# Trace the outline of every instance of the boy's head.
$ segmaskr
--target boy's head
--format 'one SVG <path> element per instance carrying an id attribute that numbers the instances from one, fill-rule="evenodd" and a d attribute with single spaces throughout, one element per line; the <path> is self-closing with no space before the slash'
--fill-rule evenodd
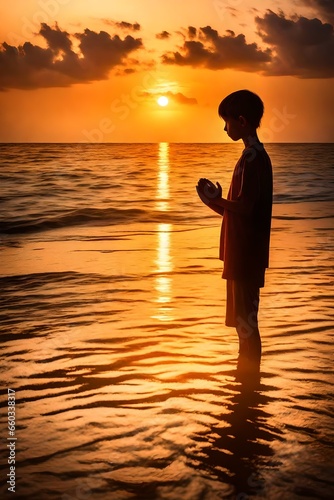
<path id="1" fill-rule="evenodd" d="M 259 127 L 264 110 L 264 106 L 262 101 L 258 95 L 248 90 L 238 90 L 225 97 L 220 104 L 218 110 L 219 116 L 224 119 L 232 118 L 237 120 L 241 117 L 243 117 L 251 127 L 257 128 Z"/>

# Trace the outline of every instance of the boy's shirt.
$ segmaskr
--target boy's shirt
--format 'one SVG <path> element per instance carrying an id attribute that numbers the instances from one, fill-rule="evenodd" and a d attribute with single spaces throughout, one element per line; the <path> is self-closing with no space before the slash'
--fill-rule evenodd
<path id="1" fill-rule="evenodd" d="M 220 259 L 224 261 L 223 278 L 231 280 L 252 281 L 260 287 L 264 286 L 264 275 L 269 263 L 269 249 L 272 207 L 273 183 L 271 161 L 262 144 L 258 144 L 244 150 L 241 157 L 235 167 L 229 191 L 227 196 L 227 200 L 247 200 L 253 206 L 247 214 L 239 214 L 224 210 L 221 232 L 220 249 Z"/>

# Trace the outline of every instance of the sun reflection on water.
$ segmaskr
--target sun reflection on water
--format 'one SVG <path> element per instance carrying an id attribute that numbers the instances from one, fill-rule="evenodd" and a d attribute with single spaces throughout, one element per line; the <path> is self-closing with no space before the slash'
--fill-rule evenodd
<path id="1" fill-rule="evenodd" d="M 158 303 L 167 303 L 171 301 L 171 278 L 168 274 L 173 270 L 172 260 L 170 254 L 170 246 L 171 224 L 165 224 L 163 223 L 158 225 L 158 230 L 157 234 L 158 238 L 157 253 L 157 261 L 156 259 L 158 277 L 156 277 L 155 288 L 158 293 L 157 300 Z"/>
<path id="2" fill-rule="evenodd" d="M 173 225 L 169 223 L 159 223 L 157 226 L 157 241 L 155 266 L 156 272 L 155 285 L 156 297 L 155 302 L 160 305 L 153 317 L 162 321 L 169 321 L 174 319 L 172 314 L 173 308 L 170 304 L 172 300 L 172 281 L 171 274 L 173 270 L 173 261 L 171 255 L 171 237 Z M 170 196 L 169 189 L 169 144 L 164 142 L 159 144 L 158 159 L 158 168 L 156 198 L 156 209 L 161 212 L 165 212 L 169 210 L 169 200 Z"/>
<path id="3" fill-rule="evenodd" d="M 160 211 L 169 211 L 169 196 L 170 198 L 169 189 L 169 143 L 163 142 L 159 143 L 158 158 L 158 176 L 157 180 L 156 203 L 156 208 Z"/>

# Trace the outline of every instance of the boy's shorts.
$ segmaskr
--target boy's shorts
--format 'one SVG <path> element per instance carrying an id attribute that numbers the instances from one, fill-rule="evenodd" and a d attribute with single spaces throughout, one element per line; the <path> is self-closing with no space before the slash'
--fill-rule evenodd
<path id="1" fill-rule="evenodd" d="M 251 333 L 252 329 L 258 328 L 258 323 L 259 295 L 259 284 L 251 281 L 246 281 L 226 280 L 226 326 L 233 327 L 244 330 L 246 335 Z"/>

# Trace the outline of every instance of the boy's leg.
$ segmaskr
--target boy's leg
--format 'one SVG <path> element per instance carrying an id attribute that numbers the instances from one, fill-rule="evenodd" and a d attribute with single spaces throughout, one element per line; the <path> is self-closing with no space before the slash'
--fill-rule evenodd
<path id="1" fill-rule="evenodd" d="M 235 326 L 239 339 L 239 353 L 241 357 L 245 357 L 253 361 L 260 361 L 261 357 L 261 342 L 258 324 L 259 292 L 259 286 L 253 282 L 228 280 L 227 283 L 227 297 L 226 320 L 226 326 Z"/>

